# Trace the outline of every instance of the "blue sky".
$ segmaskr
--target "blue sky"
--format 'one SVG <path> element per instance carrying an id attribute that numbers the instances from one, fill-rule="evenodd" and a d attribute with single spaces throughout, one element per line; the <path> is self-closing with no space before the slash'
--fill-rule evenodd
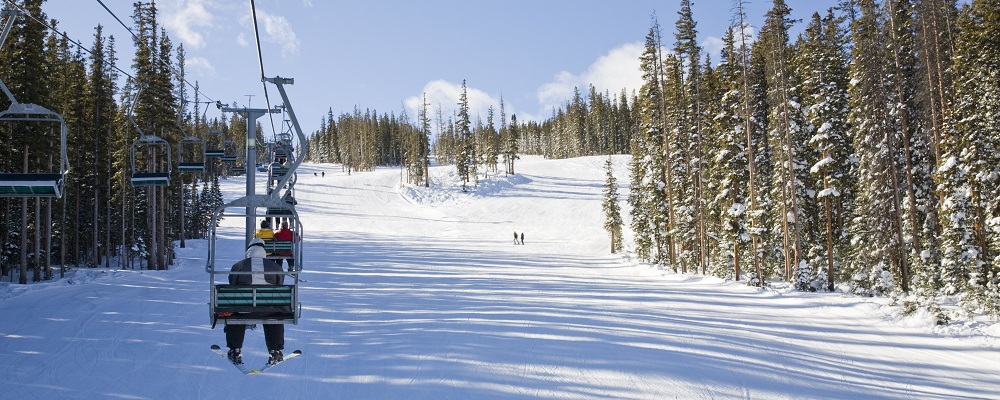
<path id="1" fill-rule="evenodd" d="M 336 115 L 358 108 L 400 115 L 403 109 L 414 122 L 424 92 L 434 113 L 440 106 L 446 118 L 453 114 L 463 78 L 467 81 L 471 112 L 485 119 L 488 106 L 497 107 L 502 96 L 508 117 L 515 112 L 520 120 L 540 120 L 550 116 L 553 108 L 567 102 L 576 86 L 584 93 L 589 85 L 615 93 L 639 86 L 638 58 L 654 12 L 661 25 L 665 44 L 671 46 L 680 1 L 626 0 L 622 1 L 556 0 L 465 1 L 447 0 L 395 1 L 257 0 L 256 4 L 265 75 L 295 78 L 295 84 L 286 88 L 301 126 L 307 135 L 317 128 L 330 107 Z M 185 44 L 188 82 L 198 81 L 206 97 L 239 106 L 265 107 L 251 17 L 249 0 L 159 0 L 160 20 L 176 45 Z M 95 25 L 102 24 L 117 39 L 121 68 L 129 70 L 132 55 L 130 35 L 96 0 L 47 0 L 44 9 L 70 37 L 90 47 Z M 734 0 L 694 0 L 692 6 L 701 44 L 718 59 L 717 43 L 732 19 Z M 835 1 L 787 0 L 793 18 L 806 20 L 815 10 L 824 13 Z M 753 26 L 760 26 L 771 1 L 750 0 L 747 14 Z M 116 15 L 131 26 L 132 0 L 103 0 Z M 280 103 L 278 92 L 270 85 L 268 91 L 272 105 Z M 268 117 L 259 120 L 270 132 Z M 208 116 L 220 114 L 212 107 Z"/>

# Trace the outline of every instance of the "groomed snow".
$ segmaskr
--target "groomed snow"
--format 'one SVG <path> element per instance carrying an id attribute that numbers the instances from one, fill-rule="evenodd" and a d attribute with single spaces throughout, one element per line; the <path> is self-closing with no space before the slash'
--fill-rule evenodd
<path id="1" fill-rule="evenodd" d="M 286 351 L 301 349 L 305 355 L 260 375 L 244 376 L 208 349 L 212 343 L 225 344 L 221 328 L 209 329 L 205 240 L 189 240 L 169 271 L 74 270 L 64 279 L 31 285 L 0 284 L 0 399 L 527 399 L 1000 399 L 1000 324 L 968 321 L 935 328 L 924 316 L 903 318 L 883 300 L 846 295 L 757 289 L 715 278 L 667 273 L 610 253 L 601 210 L 604 157 L 552 161 L 528 156 L 516 164 L 517 175 L 485 178 L 476 192 L 464 193 L 455 184 L 454 167 L 434 167 L 432 188 L 401 187 L 398 168 L 348 174 L 335 165 L 306 164 L 300 169 L 297 192 L 306 238 L 301 296 L 304 307 L 300 324 L 286 326 Z M 242 220 L 226 220 L 219 245 L 227 266 L 242 256 Z M 244 360 L 253 367 L 266 360 L 261 329 L 248 333 Z M 615 157 L 622 204 L 628 193 L 627 157 Z M 245 180 L 234 178 L 224 182 L 227 200 L 236 197 Z M 526 245 L 513 245 L 512 233 L 524 231 Z"/>

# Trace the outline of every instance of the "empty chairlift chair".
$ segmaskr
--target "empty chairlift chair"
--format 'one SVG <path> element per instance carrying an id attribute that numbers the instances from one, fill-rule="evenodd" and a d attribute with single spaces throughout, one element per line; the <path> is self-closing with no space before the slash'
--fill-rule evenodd
<path id="1" fill-rule="evenodd" d="M 171 176 L 170 169 L 170 147 L 168 141 L 155 136 L 143 136 L 134 142 L 131 148 L 131 165 L 132 169 L 131 182 L 133 186 L 162 186 L 169 185 Z"/>
<path id="2" fill-rule="evenodd" d="M 0 171 L 0 197 L 37 197 L 60 198 L 63 192 L 66 176 L 69 170 L 67 151 L 67 126 L 61 115 L 38 105 L 19 103 L 5 84 L 0 79 L 0 87 L 11 103 L 8 109 L 0 112 L 0 122 L 6 121 L 17 127 L 11 131 L 16 135 L 33 137 L 32 143 L 37 144 L 28 147 L 28 157 L 38 160 L 45 156 L 44 162 L 33 162 L 28 164 L 44 167 L 27 167 L 36 171 Z M 14 10 L 3 10 L 3 15 L 9 15 L 0 35 L 0 48 L 9 33 L 15 19 L 19 12 Z M 58 126 L 58 141 L 34 138 L 34 135 L 42 134 L 51 137 L 55 136 L 54 130 Z M 58 143 L 58 161 L 50 161 L 47 156 L 55 151 L 55 143 Z M 51 146 L 50 150 L 41 148 L 47 144 Z"/>
<path id="3" fill-rule="evenodd" d="M 212 149 L 206 148 L 204 151 L 204 156 L 206 159 L 210 157 L 221 157 L 225 156 L 225 151 L 222 149 L 210 148 Z M 218 136 L 222 134 L 222 131 L 216 128 L 211 128 L 209 131 L 210 136 Z"/>
<path id="4" fill-rule="evenodd" d="M 130 149 L 131 183 L 133 187 L 146 186 L 162 186 L 169 185 L 171 168 L 170 145 L 166 140 L 153 135 L 145 135 L 133 118 L 134 108 L 145 85 L 139 85 L 134 97 L 129 105 L 127 113 L 128 119 L 138 132 L 140 136 L 132 145 Z"/>
<path id="5" fill-rule="evenodd" d="M 69 170 L 67 151 L 67 127 L 60 115 L 37 105 L 17 103 L 13 96 L 7 93 L 12 102 L 8 109 L 0 113 L 0 121 L 35 122 L 44 122 L 48 125 L 58 124 L 59 136 L 59 161 L 53 165 L 50 170 L 38 172 L 0 172 L 0 197 L 41 197 L 60 198 L 63 192 L 66 176 Z M 53 131 L 53 126 L 41 128 L 42 133 Z M 38 157 L 38 153 L 33 153 L 33 149 L 29 147 L 29 157 Z M 47 166 L 51 163 L 41 163 Z M 3 86 L 5 93 L 7 88 Z"/>
<path id="6" fill-rule="evenodd" d="M 203 140 L 199 138 L 191 136 L 186 136 L 178 142 L 178 170 L 181 172 L 201 172 L 205 170 L 205 145 Z"/>

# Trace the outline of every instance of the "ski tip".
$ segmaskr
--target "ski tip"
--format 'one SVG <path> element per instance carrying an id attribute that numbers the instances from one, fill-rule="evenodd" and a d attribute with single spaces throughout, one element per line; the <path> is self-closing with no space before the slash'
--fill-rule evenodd
<path id="1" fill-rule="evenodd" d="M 212 346 L 211 344 L 211 349 L 215 350 L 219 350 L 222 348 L 218 345 L 214 344 Z"/>
<path id="2" fill-rule="evenodd" d="M 302 354 L 301 350 L 295 350 L 291 353 L 300 355 Z"/>

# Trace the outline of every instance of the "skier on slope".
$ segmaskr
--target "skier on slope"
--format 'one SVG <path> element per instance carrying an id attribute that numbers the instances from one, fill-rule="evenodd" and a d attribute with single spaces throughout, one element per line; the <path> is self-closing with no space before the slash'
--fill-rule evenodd
<path id="1" fill-rule="evenodd" d="M 282 266 L 266 258 L 263 241 L 258 238 L 253 238 L 247 248 L 245 254 L 246 258 L 234 264 L 231 269 L 232 272 L 255 272 L 251 274 L 229 274 L 229 283 L 233 285 L 283 285 Z M 263 324 L 266 345 L 269 353 L 269 363 L 273 364 L 283 360 L 282 351 L 284 347 L 284 324 Z M 245 337 L 247 325 L 227 325 L 223 328 L 226 335 L 227 348 L 229 348 L 228 357 L 234 364 L 242 364 L 241 350 Z M 280 274 L 264 274 L 264 272 L 277 272 Z"/>

